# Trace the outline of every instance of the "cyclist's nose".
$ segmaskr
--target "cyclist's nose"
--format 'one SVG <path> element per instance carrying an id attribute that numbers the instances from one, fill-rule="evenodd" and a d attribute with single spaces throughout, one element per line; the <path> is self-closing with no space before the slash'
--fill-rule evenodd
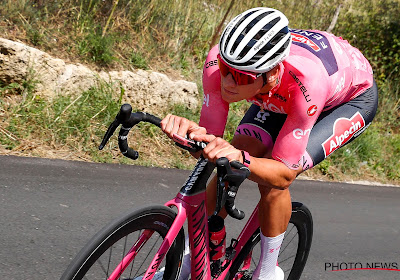
<path id="1" fill-rule="evenodd" d="M 231 73 L 227 73 L 229 74 L 224 77 L 222 77 L 222 82 L 224 87 L 227 88 L 231 88 L 236 86 L 237 85 L 235 79 L 234 79 L 232 74 Z"/>

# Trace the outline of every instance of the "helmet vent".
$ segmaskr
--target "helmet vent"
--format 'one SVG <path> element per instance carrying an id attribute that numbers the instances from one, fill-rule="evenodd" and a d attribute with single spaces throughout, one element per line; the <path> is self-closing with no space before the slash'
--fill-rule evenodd
<path id="1" fill-rule="evenodd" d="M 254 26 L 255 25 L 259 22 L 265 17 L 270 14 L 274 12 L 270 11 L 269 11 L 261 14 L 251 21 L 244 29 L 242 33 L 244 35 L 246 35 Z M 278 18 L 278 20 L 274 20 L 275 23 L 271 24 L 273 25 L 279 20 Z M 264 31 L 267 32 L 268 30 Z"/>
<path id="2" fill-rule="evenodd" d="M 277 44 L 286 36 L 288 32 L 288 28 L 284 27 L 261 49 L 250 59 L 250 62 L 254 63 L 261 59 L 264 55 L 265 55 Z M 285 48 L 281 48 L 271 56 L 272 57 L 267 60 L 270 60 L 279 55 L 285 50 Z M 290 43 L 286 41 L 283 47 L 287 46 Z"/>
<path id="3" fill-rule="evenodd" d="M 238 46 L 243 39 L 254 26 L 265 17 L 274 12 L 268 11 L 261 14 L 252 20 L 243 30 L 236 41 L 235 42 L 231 50 L 230 55 L 234 55 L 233 54 L 236 50 Z M 279 17 L 278 19 L 275 19 L 268 24 L 255 35 L 255 38 L 250 40 L 244 48 L 239 55 L 237 59 L 239 59 L 243 58 L 255 43 L 258 43 L 254 39 L 258 40 L 260 38 L 273 26 L 279 21 Z M 270 26 L 269 29 L 263 29 L 268 26 Z"/>
<path id="4" fill-rule="evenodd" d="M 269 58 L 263 63 L 256 67 L 257 69 L 261 67 L 265 64 L 269 62 L 274 60 L 275 59 L 279 56 L 282 55 L 287 48 L 290 42 L 291 38 L 289 37 L 288 39 L 281 48 L 277 51 Z M 255 59 L 254 62 L 258 61 L 258 59 Z M 253 56 L 252 61 L 254 58 Z M 255 56 L 256 57 L 258 54 Z"/>
<path id="5" fill-rule="evenodd" d="M 274 26 L 280 21 L 280 17 L 278 17 L 267 24 L 251 39 L 239 55 L 237 59 L 239 60 L 243 58 L 251 49 L 258 41 L 260 39 Z M 264 48 L 271 44 L 269 43 L 261 50 L 264 50 Z M 273 12 L 268 12 L 268 14 L 272 13 Z M 270 46 L 268 49 L 273 47 Z M 275 35 L 274 39 L 276 37 Z M 274 46 L 276 44 L 275 42 Z M 252 61 L 252 60 L 253 59 L 249 60 Z"/>
<path id="6" fill-rule="evenodd" d="M 227 46 L 228 43 L 238 27 L 245 19 L 257 11 L 254 11 L 256 10 L 252 11 L 243 16 L 235 25 L 230 32 L 227 38 L 224 46 L 224 50 L 226 50 Z M 232 51 L 231 54 L 233 53 Z"/>
<path id="7" fill-rule="evenodd" d="M 274 46 L 284 38 L 287 34 L 288 32 L 289 34 L 288 27 L 285 27 L 282 29 L 271 39 L 270 44 Z"/>
<path id="8" fill-rule="evenodd" d="M 276 18 L 267 24 L 255 35 L 254 39 L 258 40 L 268 32 L 274 26 L 280 21 L 280 17 Z"/>

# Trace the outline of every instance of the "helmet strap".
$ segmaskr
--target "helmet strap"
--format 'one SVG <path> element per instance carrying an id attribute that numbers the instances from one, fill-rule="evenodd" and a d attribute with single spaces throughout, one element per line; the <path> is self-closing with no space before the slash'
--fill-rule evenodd
<path id="1" fill-rule="evenodd" d="M 268 83 L 267 72 L 263 73 L 262 72 L 263 84 L 262 86 L 261 89 L 265 87 L 264 86 Z M 268 92 L 266 93 L 259 93 L 260 95 L 264 95 L 269 94 Z"/>
<path id="2" fill-rule="evenodd" d="M 262 74 L 263 82 L 263 86 L 261 87 L 264 87 L 268 82 L 267 76 L 267 72 L 263 73 Z"/>

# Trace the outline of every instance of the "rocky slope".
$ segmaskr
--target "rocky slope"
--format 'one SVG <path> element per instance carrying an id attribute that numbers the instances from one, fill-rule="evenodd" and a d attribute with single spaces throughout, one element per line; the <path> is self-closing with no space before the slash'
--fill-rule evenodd
<path id="1" fill-rule="evenodd" d="M 198 104 L 198 93 L 197 84 L 181 80 L 175 81 L 172 80 L 164 74 L 141 70 L 133 71 L 125 71 L 99 72 L 92 70 L 81 64 L 67 64 L 63 60 L 55 58 L 42 51 L 28 46 L 21 43 L 0 38 L 0 85 L 6 86 L 12 83 L 16 83 L 20 84 L 29 79 L 37 81 L 35 88 L 35 93 L 46 97 L 51 98 L 56 94 L 77 94 L 90 88 L 100 81 L 106 82 L 116 87 L 116 94 L 119 94 L 121 85 L 125 89 L 124 101 L 132 104 L 139 108 L 146 109 L 150 107 L 156 107 L 179 103 L 185 104 L 190 108 L 195 108 Z"/>

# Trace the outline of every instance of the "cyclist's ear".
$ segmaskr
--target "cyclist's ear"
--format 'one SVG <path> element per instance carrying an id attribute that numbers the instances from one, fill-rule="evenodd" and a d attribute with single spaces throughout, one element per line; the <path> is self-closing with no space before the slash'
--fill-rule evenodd
<path id="1" fill-rule="evenodd" d="M 272 69 L 266 73 L 267 77 L 267 80 L 269 83 L 275 81 L 279 78 L 280 72 L 280 68 L 278 64 L 277 66 L 276 66 Z"/>

